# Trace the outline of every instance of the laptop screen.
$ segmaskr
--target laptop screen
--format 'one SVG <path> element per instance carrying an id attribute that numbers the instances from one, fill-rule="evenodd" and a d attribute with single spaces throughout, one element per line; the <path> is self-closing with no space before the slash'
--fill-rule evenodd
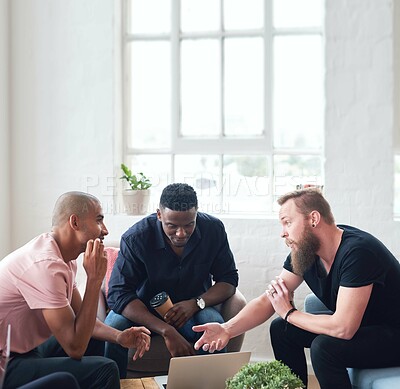
<path id="1" fill-rule="evenodd" d="M 3 387 L 6 371 L 9 358 L 10 354 L 11 329 L 10 323 L 7 328 L 7 330 L 6 339 L 2 340 L 0 340 L 1 349 L 0 358 L 0 389 L 4 388 Z"/>
<path id="2" fill-rule="evenodd" d="M 227 353 L 200 355 L 171 358 L 169 369 L 168 376 L 164 376 L 154 377 L 159 388 L 176 389 L 202 389 L 206 388 L 215 389 L 225 389 L 225 381 L 236 374 L 242 366 L 249 362 L 251 353 L 249 352 L 235 352 L 231 353 Z"/>

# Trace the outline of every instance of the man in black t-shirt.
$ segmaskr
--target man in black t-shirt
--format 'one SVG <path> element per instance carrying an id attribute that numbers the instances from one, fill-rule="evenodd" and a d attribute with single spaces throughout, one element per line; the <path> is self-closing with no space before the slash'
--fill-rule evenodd
<path id="1" fill-rule="evenodd" d="M 276 312 L 280 317 L 272 322 L 270 332 L 275 358 L 284 362 L 307 384 L 307 369 L 304 348 L 309 348 L 315 374 L 322 389 L 352 389 L 346 367 L 373 368 L 400 366 L 400 311 L 397 307 L 400 297 L 400 264 L 383 243 L 368 233 L 347 225 L 336 225 L 329 204 L 318 189 L 309 188 L 288 193 L 278 200 L 280 207 L 279 218 L 282 225 L 282 236 L 291 251 L 284 264 L 284 268 L 279 277 L 272 281 L 264 294 L 250 302 L 238 315 L 222 325 L 210 323 L 194 327 L 195 331 L 206 331 L 194 347 L 212 352 L 223 347 L 229 339 L 264 322 Z M 332 315 L 315 315 L 298 311 L 293 305 L 292 298 L 294 290 L 304 281 L 333 313 Z"/>

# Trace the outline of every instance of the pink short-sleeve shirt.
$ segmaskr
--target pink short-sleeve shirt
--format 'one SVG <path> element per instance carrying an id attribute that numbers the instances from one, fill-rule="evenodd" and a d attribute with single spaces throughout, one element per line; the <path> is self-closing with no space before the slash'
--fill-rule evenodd
<path id="1" fill-rule="evenodd" d="M 73 291 L 76 286 L 75 282 L 76 270 L 76 261 L 64 262 L 56 242 L 48 232 L 39 236 L 9 255 L 0 262 L 0 339 L 5 339 L 7 325 L 11 324 L 12 331 L 11 342 L 11 351 L 19 353 L 25 353 L 44 342 L 51 336 L 51 332 L 46 323 L 42 314 L 42 309 L 53 309 L 66 307 L 71 303 Z"/>

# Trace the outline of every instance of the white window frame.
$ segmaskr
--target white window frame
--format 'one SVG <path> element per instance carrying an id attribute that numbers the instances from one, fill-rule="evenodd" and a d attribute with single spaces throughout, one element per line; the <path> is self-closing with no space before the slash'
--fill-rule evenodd
<path id="1" fill-rule="evenodd" d="M 273 191 L 275 187 L 274 157 L 279 155 L 308 156 L 319 156 L 323 165 L 324 146 L 323 135 L 321 133 L 321 146 L 317 148 L 274 148 L 273 143 L 272 112 L 273 81 L 272 56 L 273 52 L 272 48 L 274 36 L 297 35 L 324 35 L 323 27 L 303 28 L 286 28 L 274 29 L 272 25 L 272 0 L 264 0 L 264 28 L 244 31 L 196 33 L 180 33 L 178 28 L 180 15 L 179 0 L 172 0 L 171 34 L 132 34 L 128 32 L 129 0 L 122 0 L 122 70 L 123 78 L 122 86 L 123 102 L 121 147 L 123 161 L 129 157 L 149 154 L 167 154 L 172 156 L 188 154 L 219 155 L 221 160 L 225 154 L 234 155 L 241 155 L 245 154 L 266 156 L 271 170 L 269 176 L 269 188 Z M 180 62 L 179 51 L 179 42 L 181 38 L 195 38 L 217 37 L 221 40 L 226 37 L 260 37 L 264 39 L 264 76 L 265 105 L 264 110 L 264 129 L 262 135 L 244 139 L 236 138 L 228 138 L 221 135 L 217 137 L 206 139 L 196 139 L 180 136 L 179 101 L 179 66 Z M 172 112 L 171 127 L 172 135 L 170 148 L 143 148 L 128 147 L 127 139 L 131 125 L 130 110 L 130 66 L 129 43 L 136 40 L 147 41 L 156 40 L 171 40 Z M 170 158 L 172 162 L 171 168 L 172 176 L 170 181 L 174 183 L 174 158 Z M 324 184 L 324 169 L 321 165 L 322 182 L 318 184 Z M 223 128 L 224 119 L 222 111 L 221 118 L 221 128 Z M 224 79 L 222 65 L 221 74 L 221 79 Z M 222 164 L 221 162 L 220 173 L 222 177 Z M 271 216 L 273 212 L 271 203 Z M 268 87 L 269 82 L 272 86 Z"/>

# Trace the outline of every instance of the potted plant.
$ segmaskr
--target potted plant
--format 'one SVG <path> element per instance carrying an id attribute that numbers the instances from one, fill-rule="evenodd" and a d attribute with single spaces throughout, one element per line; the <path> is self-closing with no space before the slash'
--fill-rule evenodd
<path id="1" fill-rule="evenodd" d="M 150 189 L 149 189 L 152 185 L 149 179 L 141 172 L 134 174 L 132 172 L 125 164 L 121 163 L 121 169 L 124 175 L 119 178 L 126 181 L 130 187 L 123 192 L 124 207 L 127 214 L 140 215 L 146 214 L 150 197 Z"/>
<path id="2" fill-rule="evenodd" d="M 301 389 L 305 387 L 301 380 L 290 370 L 290 368 L 281 362 L 274 360 L 276 361 L 250 363 L 244 366 L 231 378 L 226 381 L 226 389 Z"/>

